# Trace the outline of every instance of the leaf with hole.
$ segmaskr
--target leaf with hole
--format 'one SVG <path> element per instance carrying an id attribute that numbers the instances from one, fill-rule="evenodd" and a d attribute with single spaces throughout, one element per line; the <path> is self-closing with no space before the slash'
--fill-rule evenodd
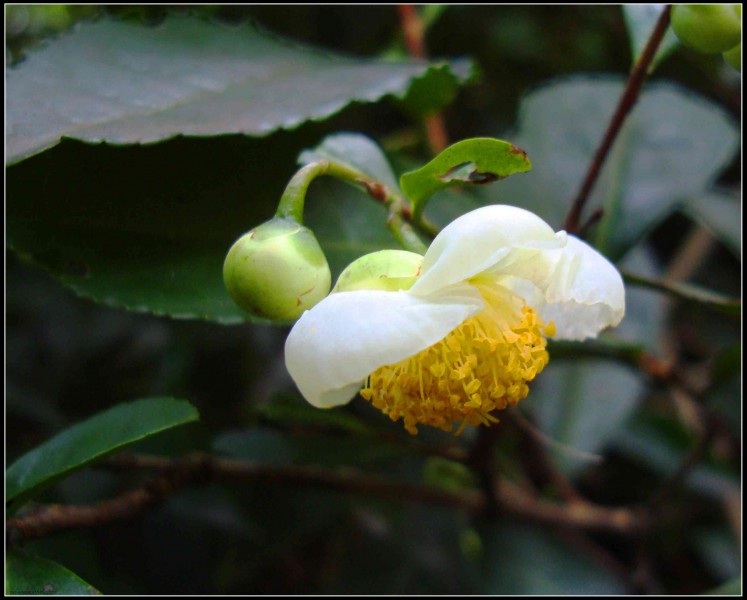
<path id="1" fill-rule="evenodd" d="M 508 142 L 490 138 L 473 138 L 461 141 L 448 147 L 427 164 L 419 169 L 403 174 L 400 178 L 400 186 L 405 195 L 411 203 L 413 212 L 416 216 L 422 212 L 427 201 L 432 195 L 441 190 L 456 185 L 484 185 L 503 179 L 513 174 L 529 171 L 532 166 L 530 160 L 522 149 Z"/>

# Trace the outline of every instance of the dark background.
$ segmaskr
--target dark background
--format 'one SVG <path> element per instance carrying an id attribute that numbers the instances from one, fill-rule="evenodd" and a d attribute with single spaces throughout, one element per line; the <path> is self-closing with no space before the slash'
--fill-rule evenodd
<path id="1" fill-rule="evenodd" d="M 545 560 L 558 577 L 609 570 L 595 549 L 586 552 L 573 534 L 561 530 L 549 543 L 537 529 L 500 521 L 489 531 L 453 512 L 319 491 L 278 487 L 255 489 L 198 488 L 183 493 L 141 519 L 63 535 L 30 544 L 29 548 L 70 568 L 105 593 L 483 593 L 502 593 L 534 593 L 531 583 L 505 574 L 505 585 L 485 561 L 497 539 L 506 543 L 500 553 L 516 554 L 516 561 Z M 304 433 L 263 418 L 260 408 L 280 398 L 298 401 L 283 364 L 282 351 L 287 329 L 250 325 L 228 327 L 202 322 L 186 322 L 110 309 L 76 297 L 39 269 L 8 253 L 6 257 L 6 445 L 8 462 L 70 424 L 117 403 L 141 397 L 167 394 L 187 398 L 200 409 L 201 423 L 168 433 L 151 444 L 170 454 L 207 447 L 214 434 L 249 426 L 266 430 L 270 449 L 277 433 L 304 440 Z M 428 31 L 426 42 L 430 57 L 470 56 L 479 66 L 480 81 L 463 89 L 443 114 L 451 140 L 506 131 L 514 126 L 519 100 L 533 85 L 564 74 L 587 72 L 627 73 L 631 57 L 620 7 L 462 6 L 448 8 Z M 77 20 L 109 13 L 125 19 L 156 21 L 168 10 L 194 12 L 206 17 L 234 21 L 253 19 L 275 33 L 355 56 L 403 55 L 404 51 L 396 6 L 273 6 L 182 8 L 89 6 L 50 11 L 46 18 L 6 12 L 8 60 L 22 60 L 23 52 Z M 609 536 L 593 536 L 592 541 L 625 569 L 614 572 L 623 592 L 701 593 L 739 572 L 739 555 L 722 502 L 684 489 L 674 502 L 692 509 L 694 520 L 673 525 L 650 547 L 649 582 L 642 586 L 635 578 L 637 546 Z M 309 138 L 341 129 L 363 132 L 382 142 L 386 149 L 427 157 L 427 147 L 418 124 L 394 106 L 387 104 L 350 110 L 309 132 Z M 679 48 L 657 70 L 657 78 L 676 81 L 716 102 L 741 119 L 740 79 L 726 75 L 720 59 Z M 695 368 L 740 337 L 734 320 L 680 306 L 671 316 L 670 326 L 680 361 Z M 619 505 L 641 499 L 663 476 L 622 452 L 612 452 L 602 466 L 593 469 L 579 482 L 582 491 L 598 502 Z M 127 488 L 131 481 L 102 471 L 86 471 L 62 483 L 47 499 L 70 503 L 95 501 Z M 716 243 L 705 262 L 691 275 L 694 280 L 735 296 L 740 294 L 741 267 L 733 255 Z M 685 216 L 675 213 L 649 239 L 662 265 L 668 265 L 694 225 Z M 741 433 L 732 420 L 711 453 L 725 470 L 737 477 L 741 470 Z M 693 440 L 675 409 L 652 411 L 685 449 Z M 421 459 L 396 460 L 397 475 L 418 478 Z M 367 407 L 354 404 L 344 410 L 387 428 L 387 423 Z M 579 565 L 563 556 L 564 546 L 580 549 L 590 562 Z M 739 161 L 722 178 L 723 185 L 740 185 Z M 661 407 L 661 389 L 647 390 L 648 406 Z M 513 451 L 510 430 L 499 451 L 509 457 Z M 381 469 L 389 474 L 394 463 L 383 456 Z M 724 414 L 722 420 L 739 418 L 739 407 Z M 568 592 L 586 589 L 571 580 Z M 354 442 L 344 452 L 360 451 Z"/>

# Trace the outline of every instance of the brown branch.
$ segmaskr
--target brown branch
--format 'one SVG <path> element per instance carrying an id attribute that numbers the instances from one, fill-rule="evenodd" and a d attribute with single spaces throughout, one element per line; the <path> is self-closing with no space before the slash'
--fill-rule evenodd
<path id="1" fill-rule="evenodd" d="M 373 476 L 350 468 L 328 469 L 312 466 L 282 466 L 257 464 L 199 454 L 194 454 L 178 460 L 152 456 L 124 455 L 106 461 L 104 465 L 113 470 L 154 470 L 160 474 L 144 485 L 110 500 L 87 506 L 48 506 L 28 515 L 6 520 L 6 533 L 10 541 L 21 541 L 45 536 L 67 529 L 92 526 L 121 519 L 131 518 L 168 498 L 186 485 L 208 481 L 235 484 L 262 482 L 280 485 L 305 485 L 330 490 L 358 493 L 399 502 L 412 502 L 445 506 L 479 515 L 484 514 L 488 504 L 485 493 L 477 490 L 457 493 Z M 495 499 L 502 513 L 536 522 L 630 535 L 645 531 L 650 524 L 645 513 L 633 509 L 602 507 L 583 501 L 565 505 L 536 498 L 510 482 L 503 480 L 497 483 Z"/>
<path id="2" fill-rule="evenodd" d="M 187 461 L 168 461 L 161 464 L 161 473 L 141 486 L 112 499 L 88 506 L 50 505 L 24 517 L 13 518 L 6 521 L 6 534 L 8 541 L 27 540 L 43 537 L 56 532 L 74 528 L 87 527 L 133 517 L 161 503 L 184 487 L 204 477 L 205 471 L 205 459 L 194 458 Z"/>
<path id="3" fill-rule="evenodd" d="M 419 60 L 427 60 L 427 52 L 425 46 L 425 26 L 415 6 L 411 5 L 401 4 L 398 9 L 405 45 L 410 56 Z M 426 134 L 432 154 L 438 154 L 448 146 L 448 137 L 445 122 L 441 113 L 425 116 L 425 124 Z"/>
<path id="4" fill-rule="evenodd" d="M 608 154 L 620 130 L 632 108 L 635 104 L 648 74 L 649 69 L 670 22 L 671 5 L 667 5 L 662 12 L 640 58 L 633 67 L 618 105 L 600 145 L 590 165 L 580 191 L 573 203 L 565 221 L 564 229 L 570 233 L 576 233 L 587 227 L 580 225 L 581 214 Z"/>

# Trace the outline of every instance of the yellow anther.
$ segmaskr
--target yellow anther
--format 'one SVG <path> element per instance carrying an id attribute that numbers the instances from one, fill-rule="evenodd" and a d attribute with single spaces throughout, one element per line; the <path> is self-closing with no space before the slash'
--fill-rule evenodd
<path id="1" fill-rule="evenodd" d="M 518 309 L 506 304 L 503 298 L 487 292 L 484 296 L 488 304 L 486 310 L 464 322 L 438 343 L 399 363 L 382 367 L 373 372 L 360 395 L 393 420 L 403 419 L 406 430 L 413 434 L 417 433 L 417 426 L 423 424 L 451 431 L 455 423 L 459 424 L 457 435 L 468 425 L 491 424 L 499 421 L 490 412 L 515 404 L 529 393 L 528 383 L 545 367 L 549 360 L 544 335 L 552 335 L 556 332 L 552 322 L 546 325 L 530 307 Z"/>

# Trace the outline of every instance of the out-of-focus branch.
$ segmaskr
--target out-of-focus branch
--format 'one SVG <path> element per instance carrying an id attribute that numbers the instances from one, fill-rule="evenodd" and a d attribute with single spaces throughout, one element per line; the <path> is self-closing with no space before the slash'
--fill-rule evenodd
<path id="1" fill-rule="evenodd" d="M 576 233 L 587 228 L 581 222 L 581 214 L 611 148 L 628 115 L 635 104 L 648 74 L 649 68 L 670 23 L 671 5 L 666 5 L 640 57 L 631 72 L 620 100 L 599 147 L 590 165 L 580 190 L 571 207 L 565 221 L 564 228 L 570 233 Z"/>
<path id="2" fill-rule="evenodd" d="M 510 413 L 510 417 L 521 436 L 521 446 L 520 450 L 521 458 L 525 465 L 525 469 L 532 478 L 540 479 L 534 484 L 550 484 L 566 502 L 577 502 L 583 499 L 581 495 L 572 484 L 555 466 L 545 450 L 544 445 L 546 441 L 544 437 L 524 416 L 519 410 Z"/>
<path id="3" fill-rule="evenodd" d="M 447 506 L 474 514 L 484 514 L 488 503 L 485 492 L 476 490 L 456 493 L 426 486 L 391 480 L 349 468 L 330 469 L 311 466 L 257 464 L 200 454 L 194 454 L 181 459 L 134 455 L 124 455 L 107 460 L 104 465 L 111 470 L 135 470 L 156 471 L 157 475 L 142 486 L 110 500 L 87 506 L 47 506 L 31 514 L 6 520 L 6 534 L 11 542 L 43 537 L 67 529 L 92 526 L 121 519 L 131 518 L 164 501 L 187 485 L 211 481 L 229 484 L 268 483 L 278 485 L 308 486 L 351 493 L 358 493 L 399 502 L 409 502 Z M 495 501 L 502 513 L 536 522 L 630 535 L 636 535 L 646 530 L 651 524 L 644 512 L 625 507 L 618 508 L 598 506 L 585 501 L 561 504 L 537 498 L 508 481 L 500 480 L 495 490 Z"/>
<path id="4" fill-rule="evenodd" d="M 401 26 L 406 48 L 411 57 L 421 60 L 427 60 L 427 54 L 425 46 L 425 27 L 422 19 L 418 13 L 416 6 L 412 5 L 400 4 L 398 8 Z M 426 134 L 432 154 L 438 154 L 448 146 L 448 135 L 442 114 L 437 113 L 426 116 L 425 121 Z"/>

